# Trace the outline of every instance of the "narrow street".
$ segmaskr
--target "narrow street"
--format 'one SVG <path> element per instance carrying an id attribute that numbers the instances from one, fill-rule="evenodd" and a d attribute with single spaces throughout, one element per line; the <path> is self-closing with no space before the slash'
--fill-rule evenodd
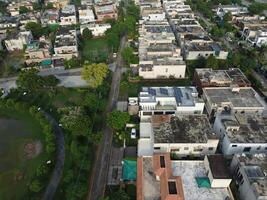
<path id="1" fill-rule="evenodd" d="M 88 200 L 98 200 L 104 196 L 106 186 L 108 170 L 110 156 L 112 144 L 112 130 L 104 123 L 103 132 L 103 138 L 101 143 L 99 146 L 98 152 L 92 174 L 90 187 L 88 193 Z M 116 65 L 116 69 L 113 74 L 111 88 L 109 96 L 108 104 L 106 110 L 106 115 L 113 110 L 117 102 L 119 94 L 119 90 L 121 78 L 121 71 L 123 63 L 122 58 L 120 52 L 125 47 L 126 43 L 126 36 L 122 37 L 119 50 L 117 54 Z"/>
<path id="2" fill-rule="evenodd" d="M 62 130 L 58 125 L 57 121 L 49 114 L 44 112 L 44 113 L 46 117 L 49 121 L 53 127 L 56 139 L 56 153 L 55 166 L 51 177 L 48 185 L 46 188 L 44 195 L 42 199 L 43 200 L 49 200 L 53 199 L 54 196 L 62 176 L 64 164 L 65 156 L 64 138 L 64 134 Z"/>

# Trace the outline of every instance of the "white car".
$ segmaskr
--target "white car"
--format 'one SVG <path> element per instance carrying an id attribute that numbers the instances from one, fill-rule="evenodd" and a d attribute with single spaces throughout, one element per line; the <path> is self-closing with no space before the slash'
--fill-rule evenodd
<path id="1" fill-rule="evenodd" d="M 131 130 L 131 139 L 136 139 L 136 130 L 137 129 L 133 128 Z"/>

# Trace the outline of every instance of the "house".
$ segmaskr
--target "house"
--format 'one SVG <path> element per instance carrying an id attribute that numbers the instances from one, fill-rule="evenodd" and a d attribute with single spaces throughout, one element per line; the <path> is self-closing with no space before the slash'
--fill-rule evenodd
<path id="1" fill-rule="evenodd" d="M 25 0 L 23 1 L 16 1 L 18 2 L 12 1 L 12 2 L 8 4 L 7 9 L 7 10 L 10 14 L 12 16 L 16 16 L 20 14 L 20 8 L 22 7 L 26 7 L 27 9 L 32 11 L 33 9 L 33 2 L 35 1 Z"/>
<path id="2" fill-rule="evenodd" d="M 87 28 L 91 31 L 93 36 L 96 37 L 104 36 L 106 31 L 111 28 L 111 25 L 109 24 L 83 24 L 85 25 L 81 25 L 80 28 L 81 33 L 83 33 L 83 30 Z"/>
<path id="3" fill-rule="evenodd" d="M 264 102 L 262 98 L 257 93 L 253 88 L 249 87 L 244 87 L 233 86 L 229 87 L 211 87 L 203 88 L 203 98 L 205 102 L 205 107 L 207 112 L 210 117 L 212 117 L 216 115 L 216 113 L 220 113 L 225 111 L 229 111 L 232 113 L 238 112 L 239 113 L 256 113 L 254 112 L 262 113 L 265 109 L 266 104 Z"/>
<path id="4" fill-rule="evenodd" d="M 233 175 L 240 200 L 262 200 L 267 199 L 267 158 L 266 154 L 247 155 L 241 154 L 236 154 L 233 158 L 231 165 L 231 171 Z"/>
<path id="5" fill-rule="evenodd" d="M 131 104 L 131 98 L 129 98 L 129 107 L 133 106 L 138 105 L 139 109 L 139 115 L 141 119 L 149 119 L 152 115 L 173 114 L 202 114 L 204 109 L 204 101 L 198 97 L 198 93 L 195 87 L 142 87 L 138 97 L 134 103 L 135 104 Z"/>
<path id="6" fill-rule="evenodd" d="M 242 35 L 245 40 L 253 46 L 261 47 L 263 45 L 267 45 L 267 25 L 266 23 L 266 27 L 257 27 L 245 28 Z"/>
<path id="7" fill-rule="evenodd" d="M 157 21 L 162 21 L 166 19 L 165 13 L 162 8 L 153 8 L 147 7 L 149 8 L 143 8 L 141 14 L 143 20 L 148 21 L 146 20 Z"/>
<path id="8" fill-rule="evenodd" d="M 54 47 L 54 52 L 53 58 L 67 59 L 68 60 L 74 57 L 78 57 L 78 47 L 77 34 L 75 29 L 73 29 L 65 27 L 61 27 L 57 32 Z"/>
<path id="9" fill-rule="evenodd" d="M 219 141 L 217 137 L 213 131 L 211 126 L 206 115 L 196 114 L 178 114 L 176 115 L 154 115 L 148 120 L 140 122 L 140 138 L 138 141 L 138 156 L 150 156 L 156 153 L 170 153 L 182 158 L 193 156 L 198 157 L 204 157 L 205 155 L 214 154 L 217 148 Z"/>
<path id="10" fill-rule="evenodd" d="M 66 6 L 62 8 L 60 15 L 60 24 L 61 26 L 77 24 L 76 11 L 76 9 L 74 5 L 66 5 Z"/>
<path id="11" fill-rule="evenodd" d="M 225 70 L 214 70 L 211 68 L 196 68 L 194 73 L 193 80 L 194 85 L 202 92 L 202 88 L 209 87 L 229 87 L 232 85 L 236 85 L 240 87 L 250 87 L 251 85 L 250 81 L 247 78 L 239 68 L 232 68 Z"/>
<path id="12" fill-rule="evenodd" d="M 263 153 L 267 153 L 267 119 L 265 115 L 260 113 L 236 113 L 232 114 L 228 112 L 224 112 L 217 115 L 214 124 L 214 130 L 217 135 L 220 139 L 220 144 L 219 146 L 224 155 L 233 155 L 238 153 L 251 154 Z"/>
<path id="13" fill-rule="evenodd" d="M 231 5 L 219 5 L 216 10 L 216 15 L 219 17 L 223 17 L 226 13 L 230 13 L 233 16 L 238 16 L 246 14 L 250 13 L 249 12 L 247 7 L 236 5 L 238 4 L 235 4 Z"/>
<path id="14" fill-rule="evenodd" d="M 157 154 L 147 157 L 138 157 L 137 162 L 137 195 L 136 199 L 139 200 L 149 199 L 168 200 L 184 200 L 184 194 L 182 181 L 181 176 L 173 176 L 171 162 L 169 154 Z"/>
<path id="15" fill-rule="evenodd" d="M 13 17 L 4 16 L 0 17 L 0 29 L 2 29 L 3 31 L 3 29 L 7 30 L 8 29 L 17 29 L 17 28 L 19 25 L 19 18 L 17 17 Z"/>
<path id="16" fill-rule="evenodd" d="M 217 43 L 213 42 L 214 43 L 205 43 L 203 44 L 191 43 L 185 46 L 184 52 L 184 56 L 186 60 L 196 60 L 201 57 L 207 58 L 212 55 L 217 59 L 221 59 L 223 60 L 227 59 L 228 54 L 227 50 Z"/>
<path id="17" fill-rule="evenodd" d="M 46 41 L 45 38 L 42 38 L 38 41 L 32 41 L 29 43 L 27 45 L 25 52 L 25 61 L 27 65 L 34 63 L 34 64 L 38 64 L 45 60 L 51 60 L 50 46 L 50 42 Z"/>
<path id="18" fill-rule="evenodd" d="M 78 11 L 79 13 L 79 23 L 83 25 L 84 24 L 92 23 L 95 22 L 95 17 L 92 9 L 88 7 L 80 7 Z"/>
<path id="19" fill-rule="evenodd" d="M 25 28 L 26 24 L 31 22 L 38 23 L 38 20 L 40 16 L 40 13 L 36 13 L 38 12 L 34 13 L 30 13 L 24 14 L 19 15 L 20 27 L 21 30 L 26 30 Z"/>
<path id="20" fill-rule="evenodd" d="M 81 0 L 81 5 L 84 6 L 93 6 L 93 0 Z"/>
<path id="21" fill-rule="evenodd" d="M 105 2 L 97 4 L 94 5 L 95 12 L 97 19 L 98 22 L 102 22 L 108 19 L 117 19 L 118 15 L 117 13 L 117 9 L 114 3 L 109 1 L 107 2 Z"/>
<path id="22" fill-rule="evenodd" d="M 53 24 L 58 24 L 59 22 L 59 11 L 56 9 L 48 9 L 44 11 L 42 15 L 41 20 L 42 26 L 52 25 Z"/>
<path id="23" fill-rule="evenodd" d="M 227 161 L 222 154 L 216 154 L 214 155 L 209 155 L 205 156 L 204 163 L 205 168 L 207 172 L 209 180 L 211 184 L 211 188 L 227 188 L 229 187 L 232 180 L 230 173 L 229 169 L 228 171 Z"/>
<path id="24" fill-rule="evenodd" d="M 69 4 L 69 0 L 44 0 L 45 5 L 47 6 L 48 4 L 52 4 L 54 8 L 58 9 L 63 8 Z"/>
<path id="25" fill-rule="evenodd" d="M 33 38 L 31 31 L 23 31 L 19 32 L 12 32 L 8 34 L 7 33 L 7 37 L 4 41 L 5 46 L 8 51 L 12 51 L 23 50 L 26 44 L 27 45 L 31 40 L 32 42 Z"/>

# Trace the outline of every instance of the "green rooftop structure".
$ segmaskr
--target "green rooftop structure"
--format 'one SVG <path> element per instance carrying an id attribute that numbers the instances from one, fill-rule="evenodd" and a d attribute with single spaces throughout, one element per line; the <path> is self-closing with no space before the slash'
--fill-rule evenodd
<path id="1" fill-rule="evenodd" d="M 123 180 L 126 181 L 134 181 L 136 180 L 137 172 L 137 161 L 135 160 L 130 160 L 124 159 L 123 162 L 124 160 L 123 169 Z"/>
<path id="2" fill-rule="evenodd" d="M 48 66 L 52 64 L 52 60 L 50 59 L 46 59 L 48 60 L 42 60 L 40 64 L 43 68 L 44 67 Z"/>
<path id="3" fill-rule="evenodd" d="M 197 177 L 195 178 L 199 188 L 211 188 L 211 184 L 208 177 Z"/>

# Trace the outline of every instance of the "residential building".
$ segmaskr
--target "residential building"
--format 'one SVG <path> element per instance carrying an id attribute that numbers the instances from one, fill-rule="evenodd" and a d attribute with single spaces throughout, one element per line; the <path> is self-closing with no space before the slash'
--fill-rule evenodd
<path id="1" fill-rule="evenodd" d="M 19 25 L 19 19 L 18 17 L 14 17 L 2 16 L 4 17 L 0 17 L 0 29 L 6 29 L 4 30 L 11 29 L 17 29 L 17 28 Z"/>
<path id="2" fill-rule="evenodd" d="M 198 91 L 202 91 L 202 88 L 209 87 L 229 87 L 232 85 L 236 85 L 240 87 L 250 87 L 251 85 L 250 81 L 247 78 L 242 72 L 239 68 L 232 68 L 225 70 L 214 70 L 211 68 L 196 68 L 194 73 L 193 80 L 194 85 L 200 90 Z"/>
<path id="3" fill-rule="evenodd" d="M 69 60 L 70 59 L 74 57 L 78 57 L 78 47 L 77 34 L 75 29 L 67 28 L 68 27 L 63 27 L 59 29 L 56 35 L 56 37 L 54 47 L 54 52 L 55 52 L 53 56 L 55 58 L 61 58 Z"/>
<path id="4" fill-rule="evenodd" d="M 214 130 L 220 139 L 220 148 L 225 155 L 233 155 L 237 153 L 253 154 L 262 153 L 267 153 L 267 118 L 264 114 L 252 113 L 248 113 L 244 112 L 231 114 L 232 113 L 226 111 L 220 114 L 217 114 L 214 124 Z M 240 101 L 239 98 L 235 100 Z"/>
<path id="5" fill-rule="evenodd" d="M 47 9 L 49 10 L 45 10 L 42 15 L 41 20 L 42 25 L 45 26 L 53 24 L 58 24 L 59 22 L 59 11 L 56 9 Z"/>
<path id="6" fill-rule="evenodd" d="M 136 182 L 137 190 L 137 200 L 180 200 L 222 200 L 231 199 L 227 188 L 212 188 L 208 178 L 207 169 L 203 160 L 171 160 L 169 153 L 165 154 L 155 154 L 152 156 L 146 156 L 138 157 L 137 162 L 137 184 Z M 214 175 L 223 174 L 219 170 L 222 169 L 220 165 L 218 170 L 214 169 L 212 171 Z M 210 159 L 209 164 L 211 166 L 216 165 L 215 159 Z M 206 187 L 203 187 L 201 183 L 206 182 Z"/>
<path id="7" fill-rule="evenodd" d="M 173 176 L 171 162 L 169 154 L 157 154 L 147 157 L 138 157 L 137 162 L 137 195 L 136 199 L 139 200 L 151 199 L 164 200 L 184 200 L 184 194 L 182 181 L 181 176 Z"/>
<path id="8" fill-rule="evenodd" d="M 47 60 L 51 60 L 50 46 L 50 42 L 44 39 L 46 38 L 42 38 L 38 41 L 32 41 L 28 44 L 27 45 L 25 52 L 25 61 L 27 65 L 34 63 L 37 64 L 41 63 L 43 61 Z"/>
<path id="9" fill-rule="evenodd" d="M 80 7 L 78 11 L 79 13 L 79 23 L 82 24 L 86 24 L 95 22 L 95 16 L 92 9 L 88 7 L 84 6 L 82 7 Z"/>
<path id="10" fill-rule="evenodd" d="M 81 0 L 81 5 L 84 6 L 93 6 L 93 0 Z"/>
<path id="11" fill-rule="evenodd" d="M 19 2 L 12 1 L 12 2 L 8 4 L 7 9 L 7 10 L 10 14 L 12 16 L 17 16 L 21 13 L 19 12 L 21 7 L 25 7 L 29 10 L 33 10 L 33 2 L 35 1 L 25 0 L 23 1 L 17 1 Z"/>
<path id="12" fill-rule="evenodd" d="M 26 24 L 31 22 L 38 23 L 38 20 L 40 16 L 40 13 L 26 13 L 28 14 L 23 14 L 19 15 L 20 28 L 21 30 L 25 30 L 25 28 Z"/>
<path id="13" fill-rule="evenodd" d="M 63 8 L 69 4 L 69 0 L 44 0 L 45 5 L 52 4 L 54 8 L 58 9 Z"/>
<path id="14" fill-rule="evenodd" d="M 193 156 L 200 157 L 204 157 L 205 155 L 214 154 L 216 150 L 219 141 L 217 137 L 213 131 L 206 115 L 194 114 L 180 114 L 176 115 L 154 115 L 148 120 L 144 120 L 140 122 L 140 138 L 138 141 L 138 156 L 150 156 L 156 153 L 166 153 L 168 152 L 182 158 Z"/>
<path id="15" fill-rule="evenodd" d="M 112 2 L 104 2 L 106 3 L 101 3 L 97 4 L 94 6 L 95 12 L 97 19 L 98 22 L 102 22 L 108 19 L 117 19 L 118 15 L 117 13 L 117 9 L 114 3 Z"/>
<path id="16" fill-rule="evenodd" d="M 228 54 L 227 50 L 217 43 L 213 42 L 215 43 L 207 43 L 201 44 L 191 43 L 185 47 L 184 55 L 186 60 L 195 60 L 201 57 L 207 58 L 212 55 L 217 59 L 227 59 L 228 55 Z"/>
<path id="17" fill-rule="evenodd" d="M 141 119 L 149 119 L 152 115 L 173 114 L 202 114 L 204 109 L 204 101 L 198 97 L 198 93 L 195 87 L 142 87 L 141 91 L 139 94 L 137 101 L 134 102 L 134 104 L 131 104 L 131 98 L 129 98 L 129 107 L 133 105 L 133 106 L 138 105 L 140 110 L 139 111 L 139 115 Z"/>
<path id="18" fill-rule="evenodd" d="M 31 31 L 24 31 L 20 32 L 12 32 L 8 34 L 7 33 L 7 38 L 4 40 L 5 46 L 8 51 L 16 51 L 23 50 L 26 44 L 27 45 L 31 40 L 32 42 L 33 38 Z"/>
<path id="19" fill-rule="evenodd" d="M 231 163 L 231 171 L 233 175 L 240 200 L 262 200 L 267 199 L 267 158 L 266 154 L 257 154 L 252 156 L 250 155 L 243 155 L 245 154 L 240 155 L 236 154 L 236 156 L 235 154 Z"/>
<path id="20" fill-rule="evenodd" d="M 232 86 L 230 87 L 211 87 L 203 88 L 203 98 L 205 102 L 205 107 L 207 112 L 210 117 L 212 117 L 216 115 L 216 113 L 220 113 L 226 110 L 228 110 L 232 113 L 238 112 L 239 113 L 244 113 L 242 112 L 251 113 L 256 113 L 254 112 L 262 113 L 264 110 L 266 105 L 263 100 L 252 87 L 244 87 Z"/>
<path id="21" fill-rule="evenodd" d="M 229 13 L 233 16 L 238 16 L 246 14 L 250 13 L 249 12 L 247 7 L 236 5 L 238 4 L 234 4 L 232 5 L 219 5 L 217 9 L 216 8 L 216 12 L 217 16 L 222 17 L 227 13 Z"/>
<path id="22" fill-rule="evenodd" d="M 76 13 L 76 9 L 74 5 L 66 5 L 66 6 L 62 8 L 60 15 L 60 25 L 63 26 L 68 25 L 72 25 L 77 23 Z"/>
<path id="23" fill-rule="evenodd" d="M 208 177 L 211 185 L 211 188 L 227 188 L 229 187 L 232 180 L 229 170 L 228 171 L 227 161 L 222 154 L 217 154 L 213 155 L 209 155 L 205 156 L 204 163 L 205 168 L 207 172 Z"/>
<path id="24" fill-rule="evenodd" d="M 141 13 L 142 19 L 142 20 L 147 21 L 162 21 L 166 19 L 165 13 L 162 8 L 156 8 L 146 7 L 148 8 L 143 8 Z"/>
<path id="25" fill-rule="evenodd" d="M 87 28 L 91 31 L 93 36 L 95 37 L 99 37 L 104 36 L 106 31 L 111 28 L 111 25 L 109 24 L 83 24 L 85 25 L 81 25 L 80 28 L 81 33 L 83 33 L 83 30 Z"/>
<path id="26" fill-rule="evenodd" d="M 266 23 L 266 27 L 257 27 L 245 28 L 242 35 L 245 40 L 253 46 L 261 47 L 263 45 L 267 45 L 267 25 Z"/>

